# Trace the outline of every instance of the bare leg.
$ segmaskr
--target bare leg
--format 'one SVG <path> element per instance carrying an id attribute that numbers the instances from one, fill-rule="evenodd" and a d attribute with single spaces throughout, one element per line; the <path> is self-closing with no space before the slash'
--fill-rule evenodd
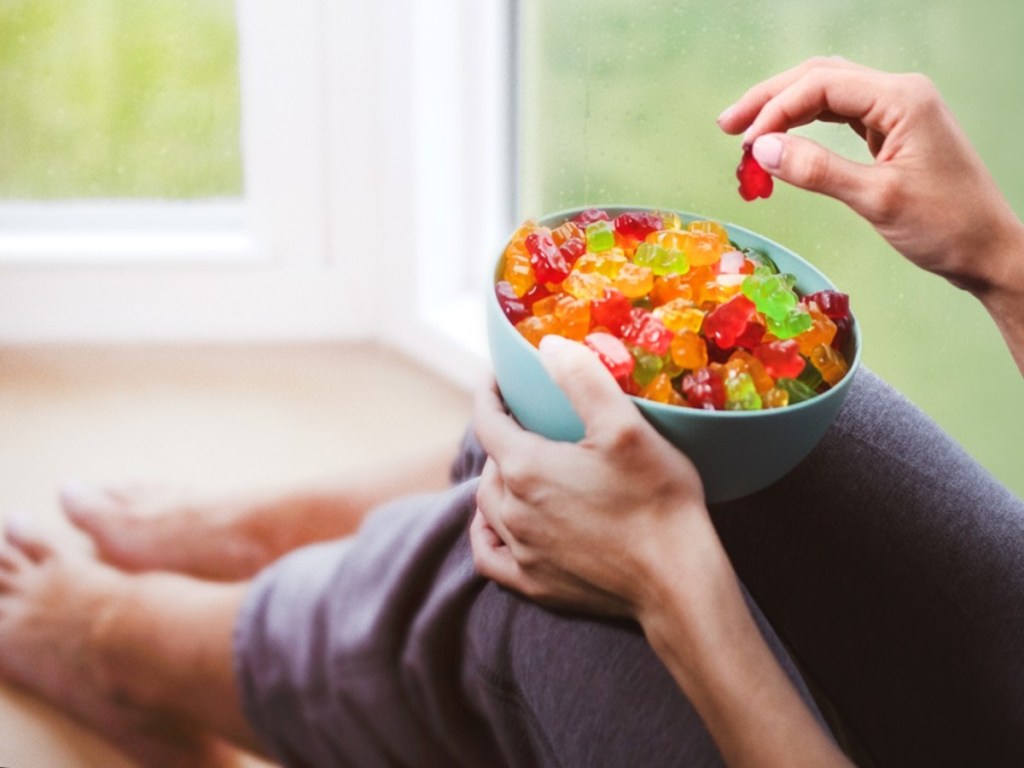
<path id="1" fill-rule="evenodd" d="M 70 521 L 92 538 L 100 559 L 127 571 L 169 570 L 209 579 L 226 581 L 246 579 L 283 554 L 303 545 L 343 537 L 355 531 L 369 510 L 392 497 L 445 488 L 452 456 L 440 454 L 413 457 L 397 466 L 384 466 L 353 474 L 331 485 L 268 496 L 219 499 L 199 499 L 161 489 L 141 486 L 117 489 L 65 488 L 61 495 L 61 504 Z"/>
<path id="2" fill-rule="evenodd" d="M 78 553 L 51 544 L 37 535 L 8 527 L 5 541 L 0 544 L 0 677 L 38 696 L 104 736 L 127 754 L 148 766 L 223 766 L 236 764 L 240 754 L 212 733 L 253 751 L 258 745 L 242 714 L 233 677 L 231 633 L 246 586 L 209 584 L 170 574 L 127 575 Z"/>

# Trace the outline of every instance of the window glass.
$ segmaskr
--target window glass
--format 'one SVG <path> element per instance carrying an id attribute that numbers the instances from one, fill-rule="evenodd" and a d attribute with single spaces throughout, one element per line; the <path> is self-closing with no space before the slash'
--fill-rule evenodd
<path id="1" fill-rule="evenodd" d="M 677 208 L 745 226 L 788 246 L 819 266 L 849 295 L 865 336 L 865 363 L 908 395 L 1019 494 L 1024 494 L 1018 438 L 1024 431 L 1021 379 L 990 319 L 972 297 L 906 263 L 871 228 L 840 203 L 778 184 L 771 199 L 748 203 L 739 198 L 734 171 L 740 157 L 740 139 L 719 132 L 714 118 L 754 83 L 814 55 L 840 55 L 884 70 L 925 72 L 936 82 L 1019 215 L 1024 212 L 1024 158 L 1015 128 L 1024 118 L 1024 46 L 1024 6 L 956 1 L 939 4 L 917 0 L 848 3 L 799 0 L 783 3 L 723 2 L 657 2 L 638 4 L 617 0 L 522 0 L 520 216 L 535 216 L 582 204 L 621 203 Z M 798 131 L 863 162 L 871 159 L 857 137 L 844 126 L 818 124 Z"/>
<path id="2" fill-rule="evenodd" d="M 239 96 L 237 36 L 233 0 L 0 0 L 0 199 L 47 200 L 74 198 L 199 198 L 242 194 L 242 167 L 239 139 Z"/>

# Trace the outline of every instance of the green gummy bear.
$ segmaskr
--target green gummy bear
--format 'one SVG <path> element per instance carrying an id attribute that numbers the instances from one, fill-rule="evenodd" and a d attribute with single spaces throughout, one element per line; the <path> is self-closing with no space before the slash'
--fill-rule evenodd
<path id="1" fill-rule="evenodd" d="M 798 379 L 786 378 L 780 378 L 775 381 L 775 386 L 787 392 L 789 396 L 789 403 L 792 404 L 802 402 L 811 399 L 816 395 L 815 391 L 806 384 Z"/>
<path id="2" fill-rule="evenodd" d="M 641 388 L 650 383 L 662 370 L 665 362 L 664 358 L 658 355 L 650 353 L 641 347 L 631 347 L 630 351 L 634 358 L 635 364 L 633 372 L 633 379 Z"/>
<path id="3" fill-rule="evenodd" d="M 822 376 L 818 369 L 805 359 L 805 366 L 797 378 L 798 381 L 806 385 L 812 390 L 816 390 L 821 384 L 823 380 Z"/>
<path id="4" fill-rule="evenodd" d="M 781 340 L 792 338 L 809 329 L 813 323 L 810 314 L 804 309 L 797 307 L 792 309 L 780 320 L 766 313 L 767 330 Z"/>
<path id="5" fill-rule="evenodd" d="M 726 400 L 726 410 L 758 410 L 762 408 L 762 400 L 756 389 L 751 376 L 745 372 L 728 377 L 725 382 Z"/>
<path id="6" fill-rule="evenodd" d="M 685 274 L 689 269 L 689 263 L 685 254 L 681 251 L 673 249 L 667 249 L 660 245 L 652 243 L 641 243 L 637 248 L 633 259 L 635 264 L 650 268 L 655 275 L 665 275 L 670 273 Z"/>
<path id="7" fill-rule="evenodd" d="M 755 303 L 758 311 L 770 318 L 781 322 L 792 312 L 799 300 L 793 288 L 796 281 L 795 276 L 787 273 L 769 274 L 767 267 L 757 266 L 753 274 L 746 278 L 741 287 L 744 294 Z"/>
<path id="8" fill-rule="evenodd" d="M 601 252 L 612 248 L 615 244 L 615 238 L 613 226 L 609 221 L 597 221 L 588 225 L 585 230 L 587 245 L 587 250 L 594 253 Z"/>

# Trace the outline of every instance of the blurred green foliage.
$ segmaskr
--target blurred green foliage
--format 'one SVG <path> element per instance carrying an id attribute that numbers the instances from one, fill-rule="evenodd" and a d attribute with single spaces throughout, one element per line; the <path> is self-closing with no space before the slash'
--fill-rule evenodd
<path id="1" fill-rule="evenodd" d="M 738 196 L 734 171 L 740 157 L 739 139 L 721 133 L 714 118 L 753 84 L 814 55 L 838 55 L 889 71 L 924 71 L 936 82 L 1018 213 L 1024 213 L 1024 158 L 1014 126 L 1024 123 L 1024 46 L 1024 6 L 1006 3 L 887 1 L 798 0 L 770 3 L 730 0 L 633 3 L 626 0 L 522 0 L 521 146 L 520 213 L 524 218 L 579 205 L 620 203 L 684 209 L 751 228 L 787 246 L 819 266 L 849 295 L 865 336 L 865 363 L 908 395 L 1016 493 L 1024 496 L 1020 435 L 1024 433 L 1024 384 L 990 318 L 970 296 L 906 263 L 866 224 L 840 203 L 778 184 L 771 199 L 747 204 Z M 817 124 L 797 130 L 856 160 L 870 160 L 859 138 L 843 126 Z"/>
<path id="2" fill-rule="evenodd" d="M 196 198 L 242 194 L 242 168 L 239 135 L 240 107 L 236 25 L 233 0 L 0 0 L 0 199 L 54 199 L 96 197 Z"/>

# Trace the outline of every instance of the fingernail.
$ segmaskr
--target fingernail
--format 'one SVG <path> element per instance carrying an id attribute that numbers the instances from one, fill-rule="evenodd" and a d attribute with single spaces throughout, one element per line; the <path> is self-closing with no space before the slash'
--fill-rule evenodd
<path id="1" fill-rule="evenodd" d="M 69 480 L 62 484 L 59 494 L 62 499 L 74 500 L 80 498 L 85 492 L 86 488 L 84 484 L 76 480 Z"/>
<path id="2" fill-rule="evenodd" d="M 541 339 L 539 346 L 539 350 L 546 355 L 554 355 L 561 354 L 573 344 L 570 340 L 555 334 L 549 334 Z"/>
<path id="3" fill-rule="evenodd" d="M 724 110 L 720 114 L 716 119 L 716 122 L 720 124 L 725 121 L 731 117 L 734 110 L 735 105 L 731 105 Z"/>
<path id="4" fill-rule="evenodd" d="M 762 167 L 768 170 L 776 170 L 780 165 L 784 146 L 782 141 L 778 137 L 771 135 L 760 136 L 753 144 L 752 153 L 755 159 Z"/>

